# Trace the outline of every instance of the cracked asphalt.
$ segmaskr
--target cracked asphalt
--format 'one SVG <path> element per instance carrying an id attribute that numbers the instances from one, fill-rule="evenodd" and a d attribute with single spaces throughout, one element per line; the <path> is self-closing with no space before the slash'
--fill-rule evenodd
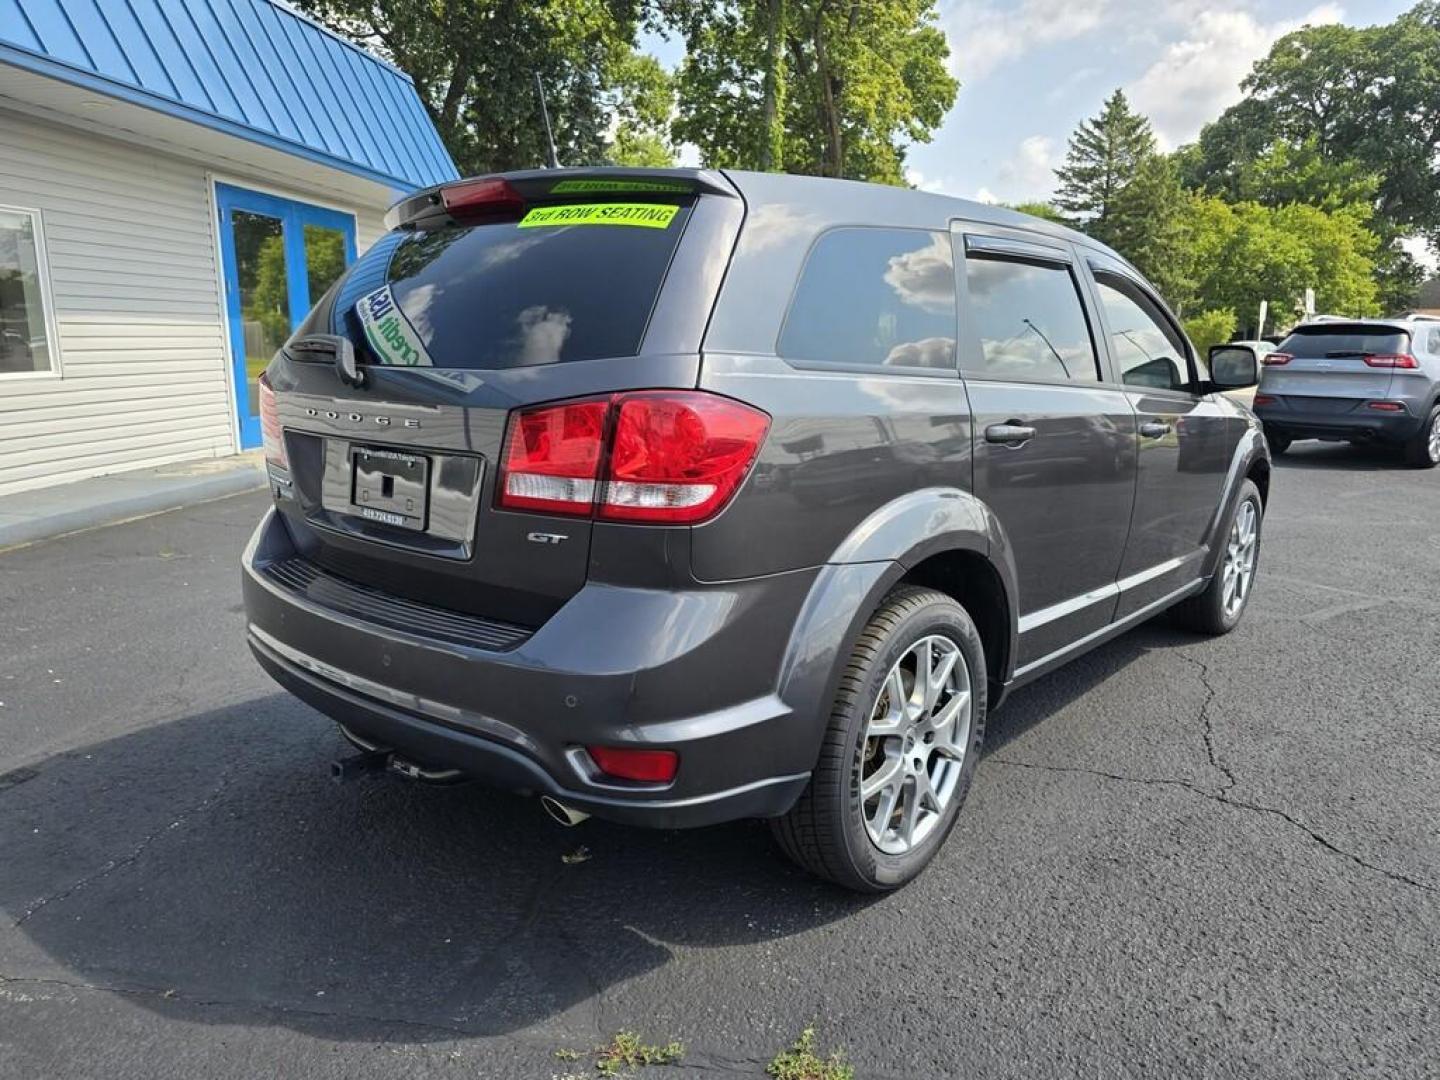
<path id="1" fill-rule="evenodd" d="M 990 741 L 962 820 L 935 865 L 908 889 L 877 901 L 839 893 L 787 866 L 756 822 L 680 834 L 636 831 L 594 822 L 563 831 L 528 801 L 475 788 L 427 789 L 380 781 L 334 786 L 327 764 L 343 747 L 329 723 L 270 684 L 244 650 L 236 562 L 264 496 L 239 497 L 0 554 L 0 1078 L 547 1077 L 567 1072 L 555 1049 L 589 1047 L 621 1028 L 688 1046 L 684 1065 L 652 1074 L 760 1076 L 767 1060 L 812 1022 L 825 1048 L 844 1047 L 861 1077 L 1440 1076 L 1440 479 L 1346 447 L 1300 444 L 1277 464 L 1256 592 L 1243 626 L 1225 639 L 1197 639 L 1152 623 L 1016 694 L 992 720 Z M 588 861 L 561 860 L 583 843 Z"/>

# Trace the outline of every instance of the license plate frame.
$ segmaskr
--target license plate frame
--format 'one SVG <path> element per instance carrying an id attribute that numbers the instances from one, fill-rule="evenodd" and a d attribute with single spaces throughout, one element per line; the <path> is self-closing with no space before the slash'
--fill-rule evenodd
<path id="1" fill-rule="evenodd" d="M 425 455 L 405 452 L 383 447 L 357 445 L 350 448 L 351 478 L 350 512 L 364 519 L 411 531 L 422 532 L 427 529 L 430 491 L 431 461 Z"/>

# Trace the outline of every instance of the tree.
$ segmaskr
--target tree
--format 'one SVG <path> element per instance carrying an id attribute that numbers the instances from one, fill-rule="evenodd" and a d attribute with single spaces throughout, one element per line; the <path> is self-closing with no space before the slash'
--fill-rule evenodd
<path id="1" fill-rule="evenodd" d="M 1184 328 L 1188 337 L 1202 356 L 1208 354 L 1208 350 L 1214 345 L 1224 343 L 1233 339 L 1237 324 L 1237 316 L 1233 310 L 1226 308 L 1207 311 L 1183 320 Z"/>
<path id="2" fill-rule="evenodd" d="M 1076 219 L 1085 230 L 1103 242 L 1107 242 L 1116 200 L 1122 190 L 1134 177 L 1140 164 L 1155 154 L 1155 141 L 1148 120 L 1131 109 L 1123 91 L 1117 89 L 1106 101 L 1099 116 L 1083 121 L 1069 141 L 1065 164 L 1055 171 L 1059 183 L 1053 201 L 1060 211 Z"/>
<path id="3" fill-rule="evenodd" d="M 935 0 L 732 0 L 705 5 L 681 5 L 673 20 L 688 44 L 678 81 L 678 118 L 672 131 L 676 139 L 697 145 L 706 164 L 847 177 L 896 184 L 903 183 L 905 149 L 911 143 L 928 141 L 955 99 L 959 84 L 947 71 L 948 44 L 935 22 Z"/>
<path id="4" fill-rule="evenodd" d="M 1038 201 L 1011 204 L 1008 208 L 1023 213 L 1060 225 L 1071 226 L 1072 222 L 1057 210 L 1051 203 Z"/>
<path id="5" fill-rule="evenodd" d="M 1183 154 L 1186 183 L 1211 192 L 1241 199 L 1240 183 L 1247 168 L 1283 140 L 1295 149 L 1310 147 L 1327 165 L 1377 177 L 1373 202 L 1378 230 L 1383 237 L 1419 232 L 1429 237 L 1432 248 L 1440 253 L 1440 58 L 1440 1 L 1425 0 L 1389 25 L 1365 28 L 1338 26 L 1305 27 L 1281 38 L 1242 84 L 1247 96 L 1202 131 L 1198 143 Z M 1409 272 L 1398 259 L 1400 277 Z"/>
<path id="6" fill-rule="evenodd" d="M 1194 286 L 1193 269 L 1189 255 L 1190 234 L 1188 216 L 1188 198 L 1179 181 L 1175 163 L 1168 158 L 1150 152 L 1139 160 L 1127 182 L 1123 183 L 1111 198 L 1107 218 L 1092 220 L 1088 230 L 1127 258 L 1152 282 L 1171 305 L 1183 312 L 1192 296 Z"/>
<path id="7" fill-rule="evenodd" d="M 546 159 L 544 133 L 534 81 L 537 73 L 544 83 L 560 157 L 567 164 L 604 162 L 617 152 L 654 158 L 669 150 L 664 131 L 671 109 L 668 75 L 651 59 L 635 55 L 637 32 L 649 9 L 644 0 L 341 0 L 296 0 L 299 6 L 342 33 L 385 56 L 412 77 L 424 105 L 463 174 L 537 166 Z"/>

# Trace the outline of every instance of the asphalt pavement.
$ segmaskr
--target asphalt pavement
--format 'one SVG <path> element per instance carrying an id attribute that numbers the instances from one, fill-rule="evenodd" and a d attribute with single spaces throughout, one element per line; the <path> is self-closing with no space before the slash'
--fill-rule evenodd
<path id="1" fill-rule="evenodd" d="M 1408 471 L 1380 453 L 1302 443 L 1277 464 L 1254 601 L 1241 628 L 1223 639 L 1200 639 L 1152 623 L 1018 693 L 992 719 L 988 749 L 959 825 L 935 864 L 912 886 L 881 900 L 842 894 L 787 865 L 758 822 L 669 834 L 592 823 L 562 830 L 531 801 L 472 787 L 433 789 L 380 780 L 335 786 L 327 765 L 344 748 L 330 723 L 269 683 L 245 650 L 236 559 L 266 497 L 253 493 L 0 554 L 0 1078 L 549 1077 L 594 1069 L 557 1060 L 556 1050 L 590 1048 L 621 1029 L 687 1046 L 683 1064 L 645 1074 L 760 1076 L 772 1055 L 812 1023 L 824 1048 L 843 1048 L 861 1077 L 1436 1077 L 1440 1053 L 1440 473 Z"/>

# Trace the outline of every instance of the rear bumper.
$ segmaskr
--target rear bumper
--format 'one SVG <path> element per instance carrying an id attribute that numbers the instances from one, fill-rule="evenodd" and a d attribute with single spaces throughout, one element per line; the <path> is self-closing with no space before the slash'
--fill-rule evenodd
<path id="1" fill-rule="evenodd" d="M 806 573 L 671 592 L 589 584 L 535 633 L 507 651 L 491 651 L 377 624 L 351 612 L 326 607 L 263 572 L 268 564 L 295 556 L 282 520 L 271 512 L 262 522 L 244 555 L 242 576 L 250 647 L 263 668 L 283 687 L 364 739 L 430 768 L 453 769 L 500 788 L 527 794 L 545 794 L 609 820 L 662 827 L 686 827 L 785 812 L 804 789 L 818 749 L 819 728 L 794 715 L 775 691 L 781 655 L 814 575 Z M 665 786 L 631 784 L 600 776 L 582 748 L 594 744 L 674 749 L 681 759 L 676 780 Z"/>
<path id="2" fill-rule="evenodd" d="M 1400 443 L 1412 438 L 1419 432 L 1424 418 L 1412 413 L 1408 404 L 1404 412 L 1385 412 L 1371 409 L 1362 402 L 1351 411 L 1342 413 L 1324 412 L 1308 409 L 1281 398 L 1274 403 L 1255 407 L 1254 411 L 1268 429 L 1278 431 L 1295 439 L 1348 439 L 1361 438 L 1390 443 Z"/>

